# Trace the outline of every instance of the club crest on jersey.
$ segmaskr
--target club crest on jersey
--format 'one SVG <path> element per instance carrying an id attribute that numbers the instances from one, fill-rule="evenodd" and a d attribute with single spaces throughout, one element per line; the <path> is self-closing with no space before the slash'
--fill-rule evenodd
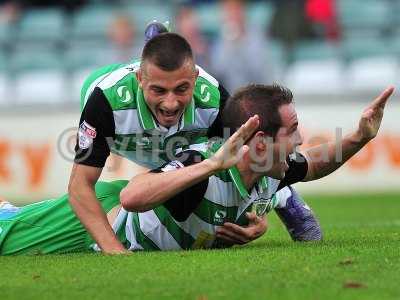
<path id="1" fill-rule="evenodd" d="M 78 138 L 79 148 L 82 149 L 88 149 L 93 143 L 93 139 L 96 138 L 97 133 L 95 128 L 93 127 L 85 121 L 80 125 L 78 132 Z"/>
<path id="2" fill-rule="evenodd" d="M 264 199 L 266 198 L 259 198 L 259 199 L 252 203 L 252 212 L 254 212 L 258 217 L 262 216 L 271 210 L 272 208 L 273 203 L 272 198 Z"/>

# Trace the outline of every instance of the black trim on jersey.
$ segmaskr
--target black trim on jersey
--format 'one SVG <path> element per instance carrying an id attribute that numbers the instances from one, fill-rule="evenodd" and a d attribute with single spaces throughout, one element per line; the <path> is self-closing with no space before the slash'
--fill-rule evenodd
<path id="1" fill-rule="evenodd" d="M 98 87 L 96 87 L 91 94 L 82 112 L 79 124 L 81 125 L 84 121 L 96 129 L 96 135 L 91 146 L 87 149 L 83 149 L 79 148 L 78 136 L 75 148 L 75 153 L 76 153 L 74 161 L 76 163 L 100 168 L 104 167 L 106 160 L 110 153 L 110 148 L 106 138 L 111 142 L 115 139 L 115 123 L 112 109 L 102 90 Z"/>
<path id="2" fill-rule="evenodd" d="M 290 185 L 301 181 L 306 177 L 308 170 L 308 163 L 304 156 L 301 153 L 297 152 L 294 155 L 294 159 L 288 158 L 287 161 L 289 168 L 285 175 L 284 179 L 281 181 L 278 187 L 278 190 Z"/>
<path id="3" fill-rule="evenodd" d="M 178 194 L 168 200 L 163 204 L 167 209 L 175 220 L 182 222 L 186 220 L 189 216 L 197 207 L 203 199 L 204 196 L 208 187 L 209 178 L 208 178 L 184 190 Z M 199 152 L 193 150 L 189 150 L 180 153 L 176 156 L 176 160 L 182 163 L 185 167 L 198 163 L 203 159 Z M 176 168 L 175 164 L 167 163 L 162 166 L 156 169 L 149 171 L 155 173 L 159 173 L 163 172 L 163 168 L 169 165 Z"/>
<path id="4" fill-rule="evenodd" d="M 218 90 L 219 88 L 220 96 L 220 103 L 219 112 L 215 120 L 209 129 L 207 135 L 209 138 L 214 137 L 223 137 L 222 113 L 223 110 L 227 101 L 230 96 L 229 92 L 221 85 L 219 85 Z"/>

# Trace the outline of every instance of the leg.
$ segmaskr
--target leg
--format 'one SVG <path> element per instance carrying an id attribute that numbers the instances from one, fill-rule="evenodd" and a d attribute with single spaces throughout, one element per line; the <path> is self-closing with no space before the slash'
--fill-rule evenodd
<path id="1" fill-rule="evenodd" d="M 41 254 L 67 252 L 88 251 L 93 243 L 91 238 L 73 212 L 68 201 L 68 194 L 58 198 L 44 201 L 19 208 L 6 203 L 0 210 L 0 255 L 19 254 Z M 123 182 L 115 182 L 111 183 L 99 182 L 96 186 L 96 194 L 106 213 L 119 203 L 119 192 L 124 186 Z"/>
<path id="2" fill-rule="evenodd" d="M 280 200 L 285 204 L 278 208 L 274 208 L 277 214 L 285 225 L 291 237 L 295 241 L 318 241 L 322 240 L 322 232 L 318 221 L 309 206 L 305 203 L 294 189 L 292 186 L 282 189 L 276 196 L 285 198 Z"/>

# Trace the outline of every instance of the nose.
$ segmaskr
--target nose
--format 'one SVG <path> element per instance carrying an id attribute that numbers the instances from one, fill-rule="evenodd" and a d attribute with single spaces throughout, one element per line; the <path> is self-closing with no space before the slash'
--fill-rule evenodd
<path id="1" fill-rule="evenodd" d="M 162 107 L 165 109 L 172 111 L 179 109 L 179 102 L 178 102 L 174 93 L 170 92 L 169 92 L 164 99 Z"/>
<path id="2" fill-rule="evenodd" d="M 296 144 L 297 146 L 301 146 L 302 145 L 304 141 L 302 136 L 298 130 L 297 129 L 296 136 L 297 136 L 296 139 Z"/>

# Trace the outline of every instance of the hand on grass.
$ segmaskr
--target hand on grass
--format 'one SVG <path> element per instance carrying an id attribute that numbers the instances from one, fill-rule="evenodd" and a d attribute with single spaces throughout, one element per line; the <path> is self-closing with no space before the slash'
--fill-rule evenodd
<path id="1" fill-rule="evenodd" d="M 267 220 L 265 215 L 261 217 L 257 216 L 254 212 L 250 213 L 245 213 L 249 221 L 249 226 L 240 226 L 236 224 L 227 222 L 223 224 L 223 226 L 216 228 L 216 237 L 224 242 L 226 245 L 231 246 L 236 244 L 240 244 L 240 245 L 248 243 L 258 238 L 264 234 L 267 230 Z"/>

